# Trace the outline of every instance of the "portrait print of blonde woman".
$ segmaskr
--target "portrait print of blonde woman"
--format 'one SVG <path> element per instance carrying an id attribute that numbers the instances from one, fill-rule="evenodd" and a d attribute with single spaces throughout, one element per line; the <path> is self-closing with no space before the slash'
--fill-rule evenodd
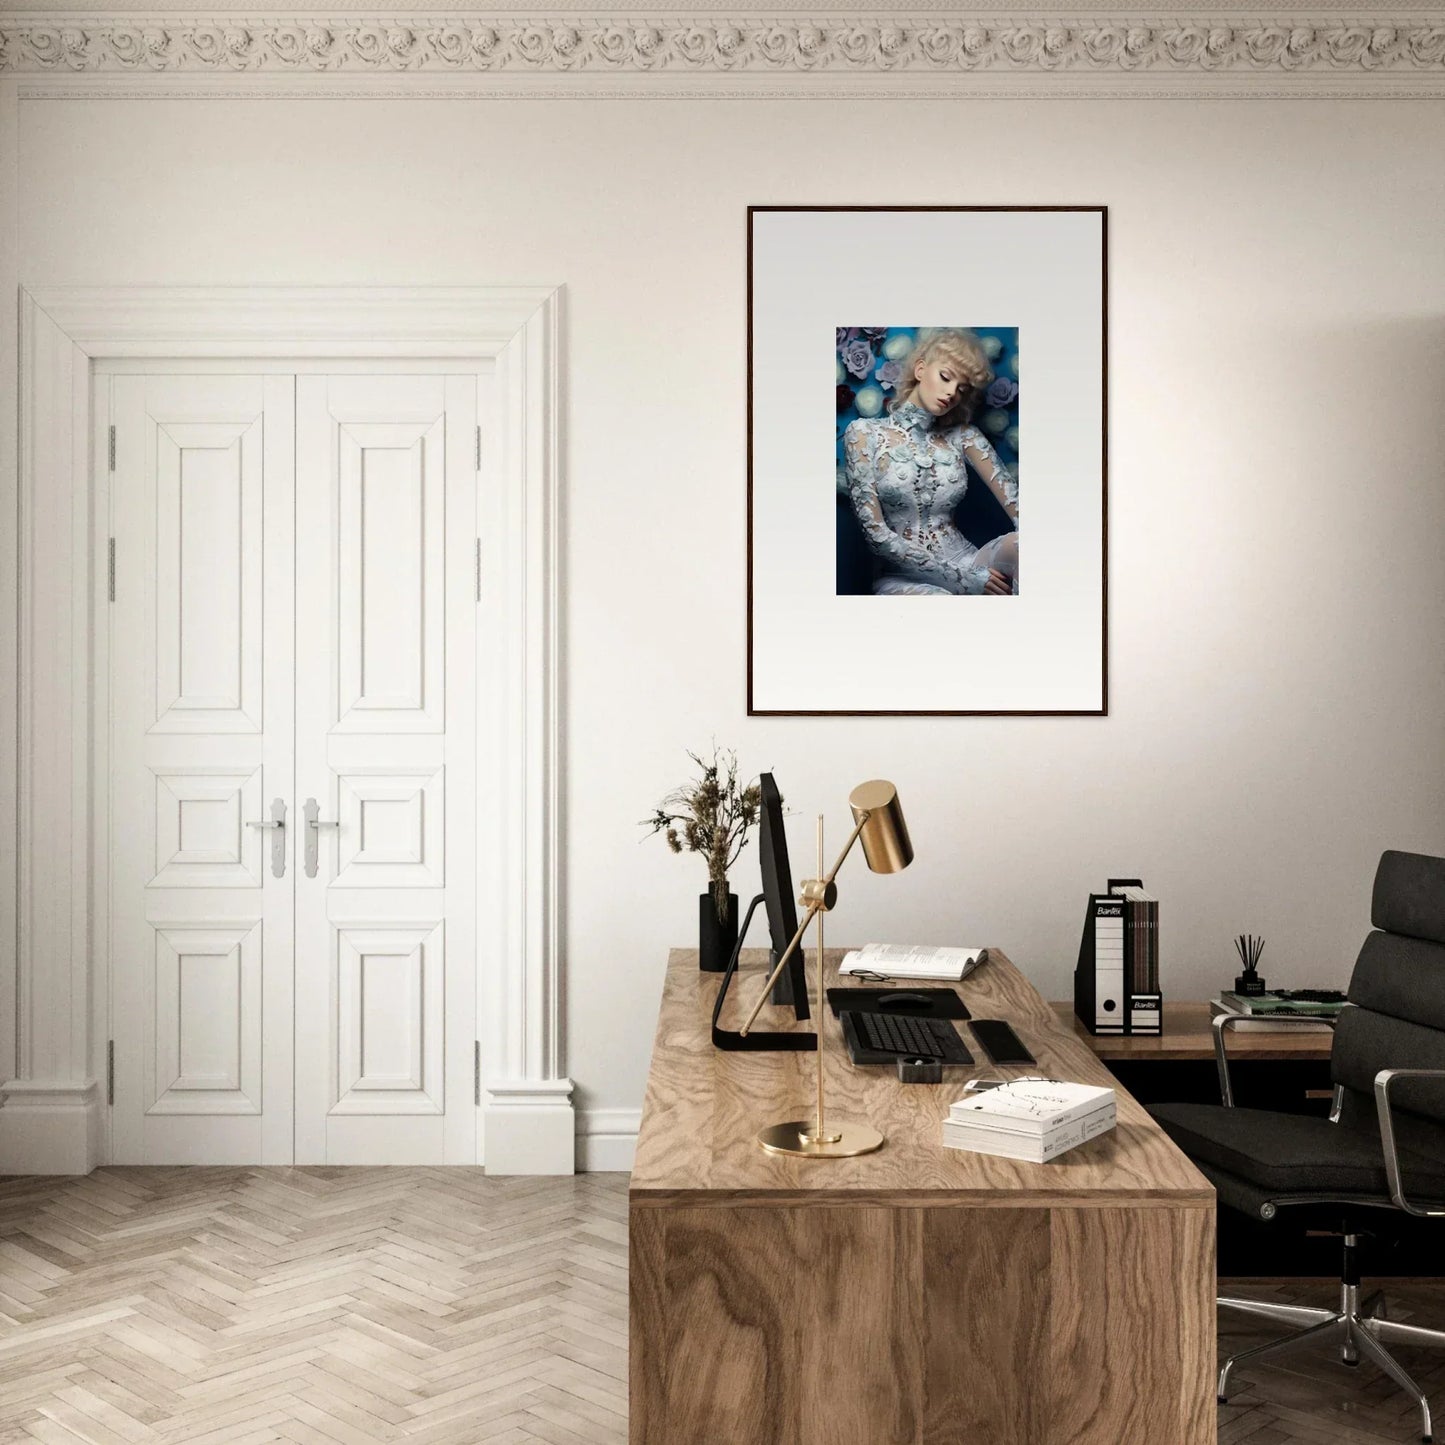
<path id="1" fill-rule="evenodd" d="M 1018 333 L 1016 328 L 910 327 L 841 327 L 836 330 L 838 539 L 837 544 L 837 593 L 882 596 L 1013 596 L 1020 592 L 1018 448 Z"/>

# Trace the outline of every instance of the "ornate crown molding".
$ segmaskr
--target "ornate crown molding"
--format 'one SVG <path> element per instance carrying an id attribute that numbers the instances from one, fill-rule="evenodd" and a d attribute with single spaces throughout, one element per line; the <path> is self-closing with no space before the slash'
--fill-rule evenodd
<path id="1" fill-rule="evenodd" d="M 1083 82 L 1123 78 L 1354 79 L 1391 78 L 1424 81 L 1430 94 L 1445 78 L 1445 11 L 1392 23 L 1343 17 L 1316 20 L 1062 19 L 877 15 L 634 18 L 440 15 L 369 18 L 31 14 L 0 17 L 0 71 L 29 75 L 116 76 L 337 76 L 696 77 L 727 83 L 729 78 L 906 76 L 940 81 L 968 76 L 1056 76 Z"/>

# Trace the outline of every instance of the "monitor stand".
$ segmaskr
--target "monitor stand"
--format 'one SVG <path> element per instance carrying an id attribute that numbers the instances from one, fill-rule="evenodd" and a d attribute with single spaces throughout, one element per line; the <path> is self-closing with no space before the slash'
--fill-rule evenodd
<path id="1" fill-rule="evenodd" d="M 764 900 L 765 895 L 759 894 L 751 901 L 739 933 L 739 937 L 720 982 L 712 1017 L 712 1041 L 717 1048 L 728 1051 L 817 1051 L 817 1036 L 814 1032 L 798 1033 L 767 1032 L 755 1028 L 744 1035 L 737 1031 L 721 1028 L 719 1021 L 754 912 Z M 806 989 L 801 960 L 796 952 L 780 980 L 791 977 L 789 1002 L 800 1020 L 807 1017 L 809 1012 Z M 776 954 L 772 954 L 772 966 L 776 968 Z M 792 1000 L 801 997 L 801 1007 Z M 776 1001 L 776 988 L 772 997 Z"/>

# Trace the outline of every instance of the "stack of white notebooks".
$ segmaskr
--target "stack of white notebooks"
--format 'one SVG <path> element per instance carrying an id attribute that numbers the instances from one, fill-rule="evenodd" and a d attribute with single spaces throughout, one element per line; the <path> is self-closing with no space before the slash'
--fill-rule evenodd
<path id="1" fill-rule="evenodd" d="M 971 1093 L 951 1105 L 949 1116 L 943 1123 L 943 1144 L 950 1147 L 1040 1163 L 1048 1161 L 1116 1126 L 1116 1096 L 1111 1088 L 1053 1081 L 1028 1079 L 1012 1081 L 996 1088 Z"/>

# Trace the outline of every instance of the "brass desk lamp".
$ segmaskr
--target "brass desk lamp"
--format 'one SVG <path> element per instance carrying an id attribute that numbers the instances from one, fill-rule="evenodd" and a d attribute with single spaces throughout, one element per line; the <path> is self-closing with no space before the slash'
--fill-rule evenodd
<path id="1" fill-rule="evenodd" d="M 831 1121 L 825 1119 L 823 1041 L 825 1013 L 823 915 L 835 906 L 837 895 L 835 878 L 854 844 L 861 839 L 866 860 L 874 872 L 893 873 L 907 867 L 915 856 L 894 785 L 881 779 L 858 784 L 848 799 L 856 826 L 829 873 L 803 883 L 799 903 L 807 909 L 792 939 L 784 950 L 740 1034 L 747 1035 L 781 972 L 800 943 L 809 924 L 816 918 L 817 1003 L 816 1024 L 818 1043 L 816 1054 L 817 1086 L 816 1117 L 812 1120 L 793 1120 L 768 1126 L 757 1134 L 758 1143 L 769 1152 L 810 1157 L 840 1158 L 856 1156 L 877 1150 L 884 1141 L 880 1132 L 865 1124 Z M 821 874 L 824 864 L 823 817 L 817 823 L 818 867 Z"/>

